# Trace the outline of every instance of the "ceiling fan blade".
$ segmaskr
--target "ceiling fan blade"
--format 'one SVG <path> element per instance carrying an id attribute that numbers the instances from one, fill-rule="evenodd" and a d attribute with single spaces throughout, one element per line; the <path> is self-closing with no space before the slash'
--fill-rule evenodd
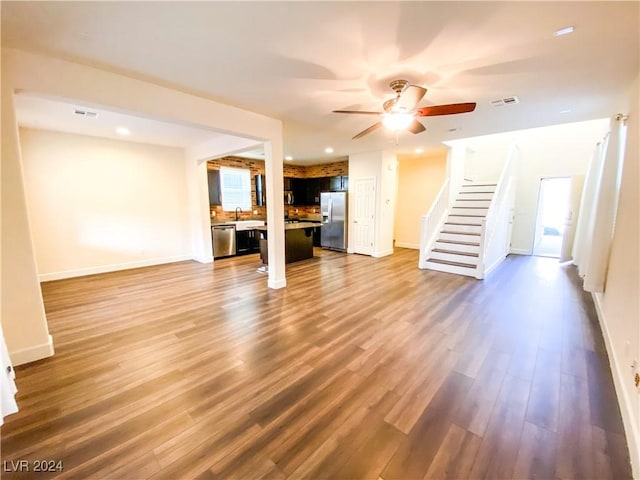
<path id="1" fill-rule="evenodd" d="M 475 110 L 476 102 L 470 103 L 463 103 L 444 105 L 428 106 L 419 108 L 415 110 L 416 115 L 421 117 L 430 116 L 447 115 L 471 112 Z"/>
<path id="2" fill-rule="evenodd" d="M 349 110 L 334 110 L 333 113 L 357 114 L 378 115 L 380 115 L 380 112 L 365 111 Z"/>
<path id="3" fill-rule="evenodd" d="M 409 85 L 401 92 L 395 104 L 396 108 L 400 110 L 409 110 L 413 109 L 418 102 L 423 98 L 427 91 L 425 88 L 414 85 Z"/>
<path id="4" fill-rule="evenodd" d="M 409 131 L 414 134 L 417 134 L 422 132 L 426 130 L 426 129 L 423 124 L 421 124 L 418 120 L 414 119 L 407 129 Z"/>
<path id="5" fill-rule="evenodd" d="M 396 96 L 395 98 L 391 99 L 388 100 L 383 103 L 383 108 L 384 112 L 390 112 L 395 105 L 398 99 Z"/>
<path id="6" fill-rule="evenodd" d="M 357 139 L 381 127 L 382 126 L 382 122 L 377 122 L 371 126 L 354 136 L 352 139 Z"/>

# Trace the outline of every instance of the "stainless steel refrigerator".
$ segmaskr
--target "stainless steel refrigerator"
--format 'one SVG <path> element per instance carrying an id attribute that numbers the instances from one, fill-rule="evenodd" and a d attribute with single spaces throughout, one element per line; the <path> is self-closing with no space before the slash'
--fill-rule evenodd
<path id="1" fill-rule="evenodd" d="M 321 238 L 321 247 L 341 251 L 346 251 L 347 247 L 347 192 L 321 192 L 321 213 L 322 217 Z"/>

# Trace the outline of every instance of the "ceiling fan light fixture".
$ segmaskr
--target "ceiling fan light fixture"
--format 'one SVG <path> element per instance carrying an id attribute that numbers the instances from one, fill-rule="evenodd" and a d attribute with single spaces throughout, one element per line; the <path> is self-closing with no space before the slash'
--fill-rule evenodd
<path id="1" fill-rule="evenodd" d="M 414 119 L 414 115 L 410 113 L 386 113 L 382 115 L 382 122 L 385 127 L 392 131 L 397 131 L 406 130 L 410 126 Z"/>

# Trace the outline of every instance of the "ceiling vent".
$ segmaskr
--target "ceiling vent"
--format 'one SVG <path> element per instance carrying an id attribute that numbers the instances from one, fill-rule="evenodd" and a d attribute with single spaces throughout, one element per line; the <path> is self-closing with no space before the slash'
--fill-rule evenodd
<path id="1" fill-rule="evenodd" d="M 515 104 L 519 103 L 519 100 L 517 96 L 510 96 L 512 97 L 508 97 L 501 99 L 491 101 L 491 105 L 495 107 L 499 107 L 507 105 Z"/>
<path id="2" fill-rule="evenodd" d="M 81 116 L 88 118 L 97 118 L 98 114 L 97 112 L 90 111 L 77 108 L 73 110 L 75 114 Z"/>

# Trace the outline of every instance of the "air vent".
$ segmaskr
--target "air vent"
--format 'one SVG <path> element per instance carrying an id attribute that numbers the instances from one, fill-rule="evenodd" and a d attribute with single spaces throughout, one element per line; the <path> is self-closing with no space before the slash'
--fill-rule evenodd
<path id="1" fill-rule="evenodd" d="M 506 105 L 516 104 L 520 102 L 517 96 L 510 96 L 512 97 L 508 97 L 501 99 L 491 101 L 491 105 L 495 107 L 500 107 Z"/>
<path id="2" fill-rule="evenodd" d="M 73 110 L 75 114 L 81 116 L 88 118 L 97 118 L 98 114 L 97 112 L 90 111 L 82 109 L 77 108 Z"/>

